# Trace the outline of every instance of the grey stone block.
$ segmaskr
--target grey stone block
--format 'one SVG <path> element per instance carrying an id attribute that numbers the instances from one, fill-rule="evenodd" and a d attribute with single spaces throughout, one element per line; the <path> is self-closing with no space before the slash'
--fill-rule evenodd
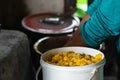
<path id="1" fill-rule="evenodd" d="M 26 35 L 23 33 L 19 31 L 11 30 L 1 30 L 0 35 L 0 80 L 33 80 L 34 78 L 34 72 L 33 67 L 31 61 L 31 57 L 29 45 L 29 41 Z"/>

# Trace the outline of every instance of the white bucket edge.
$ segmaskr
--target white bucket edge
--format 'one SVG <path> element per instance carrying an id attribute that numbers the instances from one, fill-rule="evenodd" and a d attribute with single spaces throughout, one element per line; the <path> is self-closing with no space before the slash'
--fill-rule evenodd
<path id="1" fill-rule="evenodd" d="M 73 67 L 59 66 L 53 65 L 48 63 L 43 60 L 43 56 L 46 54 L 47 54 L 52 51 L 56 51 L 58 49 L 62 50 L 63 49 L 67 49 L 63 51 L 69 51 L 69 48 L 72 49 L 70 48 L 76 49 L 77 48 L 86 49 L 90 49 L 92 48 L 81 47 L 61 47 L 63 48 L 59 48 L 48 50 L 47 52 L 43 53 L 42 57 L 41 55 L 40 63 L 42 67 L 44 67 L 57 70 L 70 71 L 78 71 L 79 68 L 79 71 L 83 71 L 83 69 L 85 73 L 88 69 L 96 69 L 104 65 L 105 64 L 105 60 L 104 55 L 101 51 L 95 49 L 91 49 L 97 51 L 97 53 L 101 53 L 103 57 L 103 59 L 99 62 L 92 64 L 84 66 L 77 66 Z M 74 51 L 75 51 L 75 50 L 74 49 Z M 95 54 L 94 53 L 94 55 L 95 55 Z"/>

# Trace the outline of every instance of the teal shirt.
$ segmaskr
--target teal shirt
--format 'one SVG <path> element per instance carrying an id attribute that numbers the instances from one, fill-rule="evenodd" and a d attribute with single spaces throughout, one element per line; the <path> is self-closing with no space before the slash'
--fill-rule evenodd
<path id="1" fill-rule="evenodd" d="M 119 2 L 120 0 L 94 0 L 94 1 L 88 8 L 87 12 L 91 17 L 90 19 L 85 22 L 85 23 L 81 25 L 80 29 L 81 33 L 82 36 L 84 41 L 89 45 L 93 47 L 97 47 L 98 46 L 106 39 L 112 36 L 118 36 L 118 38 L 116 42 L 118 53 L 120 53 L 120 2 Z"/>

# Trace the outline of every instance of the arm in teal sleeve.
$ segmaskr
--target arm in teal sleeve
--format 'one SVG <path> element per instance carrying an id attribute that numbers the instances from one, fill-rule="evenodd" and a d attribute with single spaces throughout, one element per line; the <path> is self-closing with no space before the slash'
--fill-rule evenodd
<path id="1" fill-rule="evenodd" d="M 109 37 L 114 36 L 116 36 L 120 34 L 120 25 L 119 27 L 120 23 L 120 18 L 119 20 L 115 20 L 116 22 L 114 23 L 109 20 L 112 20 L 112 15 L 111 18 L 108 18 L 104 16 L 104 13 L 101 13 L 105 11 L 101 11 L 100 8 L 92 15 L 92 16 L 90 19 L 83 24 L 81 25 L 80 30 L 83 40 L 89 45 L 93 47 L 96 47 L 100 45 L 103 41 Z"/>
<path id="2" fill-rule="evenodd" d="M 92 47 L 96 47 L 98 46 L 106 39 L 113 36 L 118 36 L 118 39 L 116 43 L 117 47 L 118 53 L 120 53 L 120 8 L 119 10 L 120 5 L 119 0 L 111 0 L 105 1 L 107 0 L 100 0 L 102 1 L 98 8 L 96 10 L 92 15 L 91 18 L 81 25 L 80 30 L 82 37 L 86 44 L 87 44 Z M 96 2 L 95 4 L 95 2 L 91 5 L 88 11 L 91 11 L 92 14 L 93 10 L 92 12 L 93 9 L 92 7 L 94 4 L 94 7 L 96 3 L 97 4 L 97 0 L 95 0 Z"/>
<path id="3" fill-rule="evenodd" d="M 88 5 L 88 8 L 86 12 L 88 12 L 86 13 L 90 15 L 90 17 L 93 13 L 94 12 L 95 12 L 101 3 L 102 0 L 94 0 L 90 5 L 89 7 Z"/>

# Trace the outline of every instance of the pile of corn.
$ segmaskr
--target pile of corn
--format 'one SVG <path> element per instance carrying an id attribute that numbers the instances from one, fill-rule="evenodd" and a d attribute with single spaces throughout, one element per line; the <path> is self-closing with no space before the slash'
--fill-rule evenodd
<path id="1" fill-rule="evenodd" d="M 98 62 L 102 59 L 102 54 L 98 54 L 94 56 L 89 55 L 84 53 L 82 54 L 76 53 L 72 51 L 68 51 L 70 52 L 62 52 L 58 53 L 52 57 L 51 61 L 47 61 L 48 63 L 60 66 L 82 66 L 87 65 Z"/>

